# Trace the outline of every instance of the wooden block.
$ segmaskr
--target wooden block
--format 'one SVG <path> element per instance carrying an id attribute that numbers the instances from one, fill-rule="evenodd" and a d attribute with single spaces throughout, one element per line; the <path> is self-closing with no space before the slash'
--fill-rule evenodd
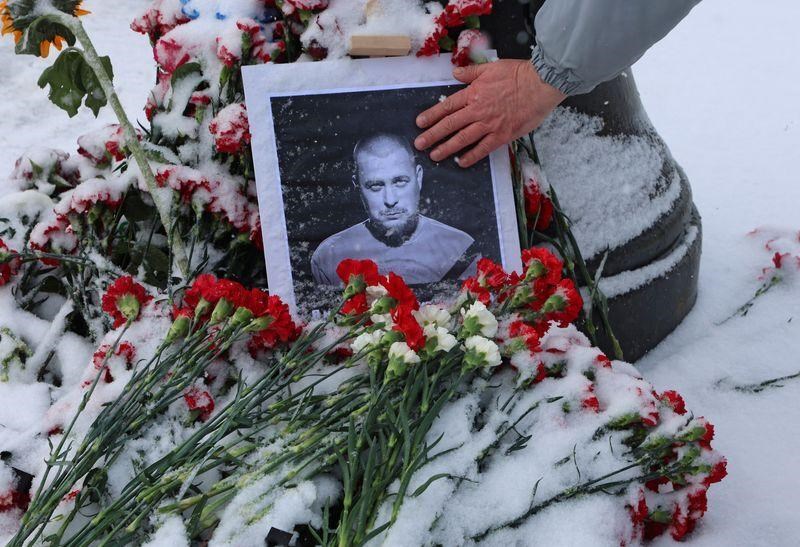
<path id="1" fill-rule="evenodd" d="M 409 54 L 411 47 L 410 37 L 403 35 L 356 35 L 351 37 L 349 55 L 354 56 L 387 57 L 385 56 L 405 56 Z"/>

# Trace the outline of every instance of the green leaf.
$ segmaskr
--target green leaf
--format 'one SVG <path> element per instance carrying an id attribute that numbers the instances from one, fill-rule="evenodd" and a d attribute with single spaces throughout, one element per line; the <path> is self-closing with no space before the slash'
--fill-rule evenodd
<path id="1" fill-rule="evenodd" d="M 176 83 L 190 75 L 197 74 L 202 76 L 202 69 L 199 63 L 195 62 L 186 63 L 178 67 L 173 73 L 171 79 L 171 85 L 174 87 Z"/>
<path id="2" fill-rule="evenodd" d="M 436 481 L 443 478 L 449 478 L 452 476 L 448 473 L 441 473 L 431 476 L 425 483 L 419 487 L 413 492 L 412 497 L 416 497 L 424 493 L 431 484 Z"/>
<path id="3" fill-rule="evenodd" d="M 457 43 L 453 39 L 448 36 L 445 36 L 440 39 L 438 43 L 442 51 L 452 51 Z"/>
<path id="4" fill-rule="evenodd" d="M 123 203 L 123 214 L 130 222 L 139 222 L 147 220 L 153 216 L 153 206 L 146 204 L 143 200 L 139 191 L 129 191 Z"/>
<path id="5" fill-rule="evenodd" d="M 467 28 L 472 29 L 479 29 L 480 27 L 480 20 L 479 16 L 473 15 L 474 16 L 469 16 L 465 18 L 465 21 Z"/>
<path id="6" fill-rule="evenodd" d="M 49 85 L 50 89 L 48 97 L 53 103 L 67 112 L 70 117 L 75 116 L 83 102 L 97 116 L 100 108 L 106 104 L 106 97 L 95 74 L 84 58 L 82 52 L 74 48 L 68 48 L 61 53 L 53 65 L 43 72 L 38 82 L 39 87 L 44 88 Z M 109 77 L 114 77 L 109 57 L 102 57 L 101 61 Z"/>

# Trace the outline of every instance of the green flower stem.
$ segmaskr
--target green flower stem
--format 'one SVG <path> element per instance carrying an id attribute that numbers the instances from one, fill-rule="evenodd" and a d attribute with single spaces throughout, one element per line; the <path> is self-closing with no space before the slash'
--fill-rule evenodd
<path id="1" fill-rule="evenodd" d="M 170 242 L 170 247 L 182 275 L 186 278 L 189 273 L 189 264 L 183 243 L 178 237 L 174 237 L 174 223 L 171 213 L 171 200 L 164 199 L 144 151 L 139 142 L 138 136 L 134 127 L 128 118 L 121 104 L 120 100 L 95 48 L 82 23 L 78 18 L 61 12 L 55 12 L 54 16 L 73 33 L 83 48 L 82 55 L 96 76 L 109 104 L 114 112 L 123 130 L 127 146 L 132 153 L 144 179 L 157 210 Z"/>
<path id="2" fill-rule="evenodd" d="M 555 245 L 564 259 L 567 268 L 572 278 L 577 282 L 580 275 L 589 291 L 592 305 L 592 312 L 596 307 L 606 333 L 611 343 L 615 358 L 620 360 L 625 359 L 621 347 L 608 318 L 608 308 L 607 301 L 594 279 L 589 272 L 571 228 L 571 223 L 561 207 L 555 188 L 551 184 L 548 193 L 554 208 L 554 218 L 558 241 L 558 245 L 553 239 L 533 230 L 534 235 Z M 535 143 L 533 132 L 529 136 L 530 149 L 522 143 L 522 147 L 532 160 L 543 168 Z M 596 344 L 596 329 L 591 312 L 585 314 L 586 328 L 592 341 Z M 566 253 L 568 247 L 570 252 Z"/>
<path id="3" fill-rule="evenodd" d="M 59 464 L 59 458 L 64 461 L 69 451 L 69 447 L 64 451 L 65 444 L 79 417 L 85 408 L 100 379 L 103 375 L 104 367 L 111 354 L 110 350 L 104 358 L 98 371 L 92 383 L 82 398 L 77 410 L 67 427 L 62 431 L 62 436 L 52 456 L 48 458 L 46 467 L 36 492 L 27 510 L 23 516 L 20 529 L 10 541 L 8 547 L 22 546 L 23 542 L 36 528 L 40 529 L 33 538 L 32 543 L 36 541 L 43 531 L 44 527 L 63 496 L 67 494 L 71 485 L 56 487 L 54 493 L 54 484 L 49 485 L 45 496 L 45 485 L 52 469 Z M 126 325 L 120 333 L 111 348 L 112 352 L 119 343 L 130 325 Z M 59 483 L 59 477 L 67 474 L 62 467 L 53 483 Z"/>
<path id="4" fill-rule="evenodd" d="M 209 341 L 204 331 L 199 331 L 179 347 L 191 352 L 187 359 L 183 351 L 175 351 L 162 361 L 161 356 L 166 347 L 163 343 L 146 367 L 135 373 L 122 395 L 104 409 L 92 425 L 72 458 L 70 465 L 63 465 L 70 449 L 64 449 L 64 444 L 102 375 L 102 366 L 62 438 L 48 464 L 36 495 L 23 520 L 22 526 L 9 545 L 19 545 L 36 530 L 33 541 L 39 538 L 61 500 L 79 480 L 87 475 L 100 459 L 104 459 L 109 466 L 121 452 L 125 443 L 147 420 L 141 418 L 153 416 L 162 411 L 175 399 L 175 392 L 179 393 L 192 382 L 225 344 L 220 342 L 220 337 L 241 334 L 223 329 Z M 60 466 L 59 472 L 45 492 L 43 488 L 51 468 L 56 465 Z M 153 398 L 151 391 L 160 381 L 164 382 Z M 127 328 L 126 326 L 115 341 L 114 348 L 118 345 Z M 172 375 L 165 383 L 164 378 L 169 369 L 174 369 Z M 208 350 L 216 345 L 220 347 L 209 357 Z M 112 352 L 108 352 L 105 357 L 104 364 Z"/>

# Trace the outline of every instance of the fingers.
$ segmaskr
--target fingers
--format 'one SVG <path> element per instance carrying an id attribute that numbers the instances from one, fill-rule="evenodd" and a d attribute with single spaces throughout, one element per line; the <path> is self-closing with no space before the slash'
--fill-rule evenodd
<path id="1" fill-rule="evenodd" d="M 420 128 L 426 128 L 436 123 L 442 118 L 459 110 L 467 105 L 467 97 L 466 90 L 462 89 L 420 114 L 415 121 Z"/>
<path id="2" fill-rule="evenodd" d="M 477 65 L 469 65 L 465 67 L 458 67 L 454 69 L 453 74 L 456 79 L 464 83 L 470 83 L 483 73 L 489 67 L 488 63 Z"/>
<path id="3" fill-rule="evenodd" d="M 476 114 L 467 108 L 462 108 L 456 112 L 447 116 L 419 136 L 414 142 L 415 147 L 419 150 L 423 150 L 447 138 L 476 120 Z"/>
<path id="4" fill-rule="evenodd" d="M 478 141 L 484 137 L 487 133 L 485 127 L 482 123 L 473 123 L 460 131 L 445 142 L 433 150 L 430 156 L 433 161 L 441 161 Z"/>
<path id="5" fill-rule="evenodd" d="M 492 151 L 505 144 L 504 142 L 493 134 L 489 134 L 479 141 L 477 145 L 464 155 L 457 158 L 458 165 L 463 168 L 469 167 L 488 156 Z"/>

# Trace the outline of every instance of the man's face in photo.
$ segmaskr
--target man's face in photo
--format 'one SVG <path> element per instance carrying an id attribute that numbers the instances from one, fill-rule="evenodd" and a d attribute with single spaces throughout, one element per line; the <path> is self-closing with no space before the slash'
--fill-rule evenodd
<path id="1" fill-rule="evenodd" d="M 382 230 L 384 236 L 391 239 L 408 237 L 416 230 L 420 193 L 422 182 L 422 169 L 416 162 L 408 150 L 393 140 L 381 139 L 360 150 L 356 157 L 357 169 L 357 180 L 364 205 L 369 215 L 371 223 Z"/>

